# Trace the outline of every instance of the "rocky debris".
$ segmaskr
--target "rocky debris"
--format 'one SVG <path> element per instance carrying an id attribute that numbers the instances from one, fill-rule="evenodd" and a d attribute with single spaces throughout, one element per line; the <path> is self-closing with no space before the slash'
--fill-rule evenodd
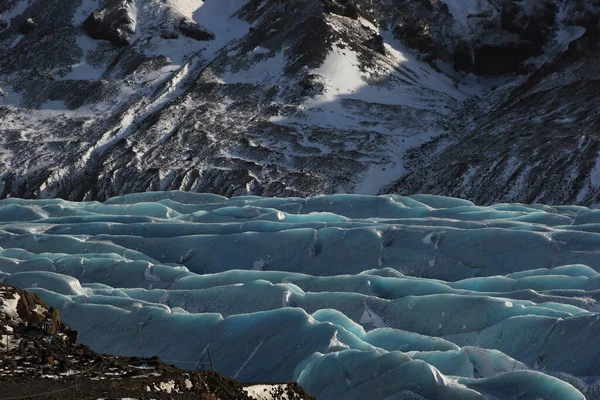
<path id="1" fill-rule="evenodd" d="M 359 12 L 357 7 L 352 0 L 323 0 L 324 5 L 327 12 L 355 19 L 359 18 Z"/>
<path id="2" fill-rule="evenodd" d="M 380 34 L 374 33 L 373 33 L 371 38 L 363 42 L 364 45 L 372 49 L 380 54 L 385 55 L 386 53 L 385 43 L 382 36 Z"/>
<path id="3" fill-rule="evenodd" d="M 251 400 L 267 398 L 271 399 L 304 400 L 314 399 L 295 383 L 264 384 L 244 384 L 211 371 L 186 371 L 164 363 L 159 358 L 119 357 L 94 353 L 89 347 L 76 343 L 78 333 L 62 322 L 58 310 L 46 307 L 42 300 L 35 295 L 11 286 L 0 284 L 0 381 L 0 397 L 15 396 L 25 399 L 42 396 L 47 399 L 141 398 Z"/>
<path id="4" fill-rule="evenodd" d="M 83 23 L 82 27 L 87 34 L 91 37 L 98 40 L 106 40 L 115 46 L 128 46 L 130 39 L 130 35 L 135 34 L 135 22 L 130 14 L 131 0 L 114 0 L 107 6 L 101 10 L 93 12 Z"/>

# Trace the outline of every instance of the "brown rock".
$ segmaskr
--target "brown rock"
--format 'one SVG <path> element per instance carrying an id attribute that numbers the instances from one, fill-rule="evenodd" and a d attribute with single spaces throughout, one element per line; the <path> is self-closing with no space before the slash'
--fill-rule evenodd
<path id="1" fill-rule="evenodd" d="M 45 318 L 44 312 L 40 313 L 33 310 L 46 310 L 44 304 L 41 299 L 37 296 L 28 292 L 24 291 L 19 291 L 18 293 L 20 297 L 19 301 L 17 305 L 17 312 L 20 318 L 24 321 L 31 323 L 38 323 L 42 322 Z"/>

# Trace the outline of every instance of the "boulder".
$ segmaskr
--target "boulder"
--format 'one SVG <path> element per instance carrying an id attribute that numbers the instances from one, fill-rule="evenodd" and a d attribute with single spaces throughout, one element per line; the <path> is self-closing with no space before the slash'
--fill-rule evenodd
<path id="1" fill-rule="evenodd" d="M 59 310 L 55 309 L 54 307 L 50 307 L 47 314 L 46 318 L 42 324 L 44 326 L 46 333 L 50 335 L 54 335 L 62 330 L 63 326 L 61 322 Z"/>
<path id="2" fill-rule="evenodd" d="M 127 46 L 130 41 L 130 35 L 135 33 L 134 21 L 130 14 L 129 4 L 131 0 L 114 2 L 100 11 L 93 12 L 82 24 L 83 30 L 91 37 L 97 40 L 106 40 L 115 46 Z"/>
<path id="3" fill-rule="evenodd" d="M 185 36 L 196 40 L 203 41 L 207 41 L 216 39 L 214 33 L 202 26 L 198 24 L 194 21 L 191 21 L 186 19 L 182 19 L 179 23 L 177 27 L 180 32 Z"/>
<path id="4" fill-rule="evenodd" d="M 19 28 L 19 33 L 24 34 L 22 35 L 27 35 L 33 32 L 37 27 L 38 26 L 36 22 L 31 18 L 27 18 Z"/>
<path id="5" fill-rule="evenodd" d="M 23 291 L 19 293 L 20 297 L 17 306 L 17 312 L 20 319 L 31 325 L 39 324 L 46 319 L 47 311 L 43 303 L 39 297 L 30 293 L 30 292 Z"/>

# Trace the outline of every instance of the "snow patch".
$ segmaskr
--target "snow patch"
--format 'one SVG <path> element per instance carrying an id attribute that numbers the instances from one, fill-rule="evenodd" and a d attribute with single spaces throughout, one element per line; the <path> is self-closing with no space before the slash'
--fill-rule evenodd
<path id="1" fill-rule="evenodd" d="M 287 391 L 287 385 L 283 384 L 275 385 L 264 385 L 260 384 L 256 385 L 248 386 L 243 389 L 248 396 L 256 400 L 272 400 L 276 399 L 287 400 L 288 398 L 286 391 Z"/>
<path id="2" fill-rule="evenodd" d="M 455 19 L 457 21 L 464 26 L 468 26 L 468 19 L 469 15 L 481 13 L 481 4 L 479 0 L 440 0 L 447 5 L 450 12 Z"/>
<path id="3" fill-rule="evenodd" d="M 20 295 L 16 293 L 13 293 L 14 298 L 0 297 L 0 301 L 3 303 L 0 306 L 0 313 L 4 314 L 11 318 L 15 320 L 20 321 L 17 310 L 18 304 L 20 299 Z"/>
<path id="4" fill-rule="evenodd" d="M 164 391 L 169 394 L 174 391 L 177 392 L 179 391 L 175 388 L 175 382 L 172 380 L 169 381 L 165 382 L 161 382 L 159 385 L 160 390 L 163 391 Z"/>
<path id="5" fill-rule="evenodd" d="M 363 301 L 364 310 L 362 315 L 359 321 L 362 324 L 370 324 L 377 328 L 384 328 L 388 327 L 388 326 L 381 317 L 376 314 L 366 303 L 366 301 Z"/>

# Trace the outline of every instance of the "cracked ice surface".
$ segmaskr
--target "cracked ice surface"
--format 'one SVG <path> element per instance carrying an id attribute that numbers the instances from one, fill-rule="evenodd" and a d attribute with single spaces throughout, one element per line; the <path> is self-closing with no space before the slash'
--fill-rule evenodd
<path id="1" fill-rule="evenodd" d="M 59 308 L 65 321 L 81 332 L 81 341 L 98 351 L 123 355 L 157 355 L 189 369 L 204 365 L 209 347 L 216 370 L 245 382 L 296 380 L 319 399 L 507 399 L 592 399 L 600 388 L 600 347 L 596 345 L 600 332 L 600 211 L 583 207 L 507 204 L 479 207 L 465 200 L 422 195 L 408 197 L 344 195 L 297 198 L 226 197 L 172 191 L 145 193 L 114 198 L 105 202 L 72 203 L 61 200 L 31 200 L 9 199 L 0 201 L 0 280 L 38 293 L 48 304 Z"/>

